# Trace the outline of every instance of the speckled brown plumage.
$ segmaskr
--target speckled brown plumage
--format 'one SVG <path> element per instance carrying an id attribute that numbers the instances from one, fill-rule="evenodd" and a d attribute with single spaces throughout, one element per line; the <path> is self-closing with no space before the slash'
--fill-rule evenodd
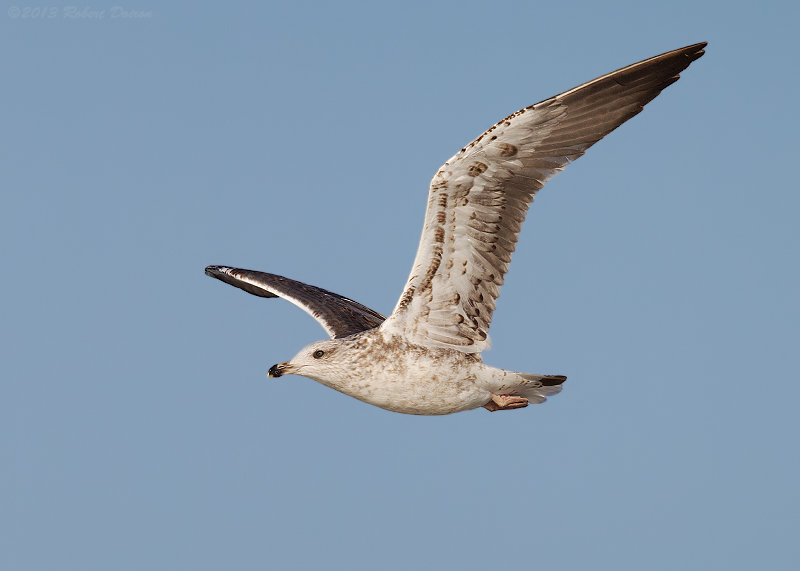
<path id="1" fill-rule="evenodd" d="M 301 374 L 360 400 L 393 411 L 411 414 L 445 414 L 482 407 L 493 411 L 521 408 L 559 392 L 566 376 L 517 373 L 483 365 L 480 353 L 490 346 L 488 332 L 497 301 L 529 205 L 546 181 L 582 155 L 588 148 L 636 114 L 704 53 L 705 42 L 657 56 L 621 69 L 513 113 L 484 132 L 443 165 L 431 182 L 421 241 L 409 280 L 392 314 L 387 319 L 369 308 L 326 290 L 270 274 L 210 265 L 205 273 L 260 297 L 283 297 L 307 311 L 320 322 L 332 338 L 308 345 L 289 361 L 272 366 L 270 375 Z"/>

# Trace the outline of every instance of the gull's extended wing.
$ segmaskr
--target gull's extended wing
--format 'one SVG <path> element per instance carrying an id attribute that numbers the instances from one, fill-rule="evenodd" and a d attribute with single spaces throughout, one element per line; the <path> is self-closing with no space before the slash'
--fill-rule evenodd
<path id="1" fill-rule="evenodd" d="M 341 338 L 379 326 L 385 319 L 382 315 L 354 301 L 329 291 L 284 277 L 262 272 L 218 266 L 208 266 L 205 270 L 206 274 L 257 296 L 268 298 L 280 297 L 303 309 L 318 321 L 332 338 Z"/>
<path id="2" fill-rule="evenodd" d="M 663 54 L 623 68 L 514 113 L 491 128 L 445 163 L 432 179 L 421 241 L 408 283 L 394 311 L 382 327 L 414 343 L 453 348 L 469 354 L 487 349 L 489 325 L 528 207 L 545 182 L 583 154 L 588 148 L 639 112 L 666 87 L 678 80 L 679 73 L 704 54 L 704 42 Z"/>

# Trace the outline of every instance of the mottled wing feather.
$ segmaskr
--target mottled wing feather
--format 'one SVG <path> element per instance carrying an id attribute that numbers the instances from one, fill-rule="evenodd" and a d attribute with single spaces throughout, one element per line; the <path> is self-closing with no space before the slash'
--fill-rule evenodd
<path id="1" fill-rule="evenodd" d="M 379 326 L 386 319 L 382 315 L 352 300 L 324 289 L 276 275 L 255 271 L 217 266 L 210 266 L 205 269 L 206 274 L 257 296 L 269 298 L 280 297 L 303 309 L 318 321 L 332 338 L 341 338 Z"/>
<path id="2" fill-rule="evenodd" d="M 445 163 L 432 179 L 421 242 L 408 283 L 393 313 L 383 326 L 385 331 L 402 335 L 417 343 L 454 348 L 469 353 L 479 352 L 489 347 L 488 331 L 497 299 L 529 205 L 546 181 L 584 153 L 589 147 L 639 112 L 666 87 L 679 79 L 678 74 L 703 54 L 704 42 L 654 57 L 603 76 L 566 92 L 521 110 L 498 123 Z"/>

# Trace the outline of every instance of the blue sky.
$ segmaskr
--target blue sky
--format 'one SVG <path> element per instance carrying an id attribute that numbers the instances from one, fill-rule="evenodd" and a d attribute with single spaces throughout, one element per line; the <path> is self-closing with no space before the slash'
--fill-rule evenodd
<path id="1" fill-rule="evenodd" d="M 111 18 L 115 2 L 86 4 L 104 18 L 66 18 L 68 3 L 56 3 L 44 18 L 33 3 L 12 0 L 0 8 L 2 82 L 0 244 L 6 269 L 0 330 L 0 568 L 14 570 L 265 569 L 479 569 L 795 569 L 800 556 L 798 421 L 798 250 L 800 203 L 794 166 L 798 149 L 797 6 L 788 3 L 674 2 L 211 3 L 189 2 L 119 4 L 126 11 L 152 12 L 141 18 Z M 224 264 L 281 274 L 332 290 L 388 314 L 399 296 L 417 248 L 429 179 L 444 161 L 501 117 L 627 64 L 698 41 L 709 41 L 708 53 L 636 117 L 547 184 L 529 213 L 491 328 L 493 344 L 484 361 L 507 369 L 569 376 L 563 392 L 545 404 L 507 413 L 476 411 L 439 418 L 402 416 L 365 405 L 301 377 L 266 378 L 267 369 L 325 333 L 310 317 L 284 301 L 259 299 L 204 276 L 204 265 Z"/>

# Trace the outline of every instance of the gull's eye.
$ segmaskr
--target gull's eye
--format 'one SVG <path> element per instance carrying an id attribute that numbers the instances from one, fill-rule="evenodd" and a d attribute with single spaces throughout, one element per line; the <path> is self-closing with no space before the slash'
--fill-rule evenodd
<path id="1" fill-rule="evenodd" d="M 320 350 L 318 350 L 313 353 L 313 357 L 316 359 L 318 359 L 324 356 L 324 351 Z"/>

